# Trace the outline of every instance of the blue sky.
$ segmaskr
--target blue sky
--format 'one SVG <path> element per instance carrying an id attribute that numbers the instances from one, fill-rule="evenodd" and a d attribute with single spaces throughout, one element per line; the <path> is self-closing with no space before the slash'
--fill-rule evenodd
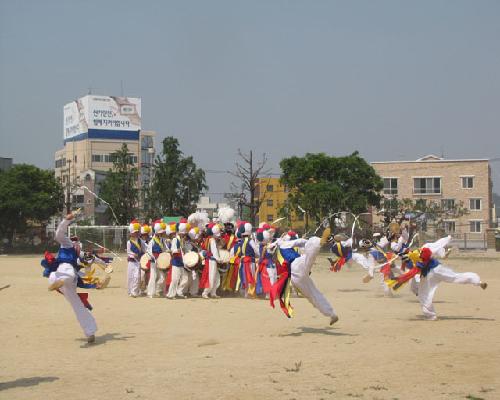
<path id="1" fill-rule="evenodd" d="M 450 158 L 500 158 L 500 1 L 139 1 L 0 1 L 0 157 L 14 157 L 15 162 L 29 162 L 45 168 L 53 166 L 54 151 L 62 147 L 62 105 L 88 92 L 89 86 L 95 94 L 120 95 L 120 81 L 124 81 L 125 95 L 142 97 L 143 128 L 157 130 L 159 140 L 168 135 L 179 138 L 183 151 L 205 169 L 232 170 L 238 148 L 269 154 L 269 165 L 275 172 L 282 157 L 320 151 L 339 156 L 358 150 L 368 161 L 409 160 L 433 153 Z M 223 174 L 208 174 L 210 193 L 227 191 L 232 177 Z M 492 163 L 495 191 L 500 192 L 500 162 Z"/>

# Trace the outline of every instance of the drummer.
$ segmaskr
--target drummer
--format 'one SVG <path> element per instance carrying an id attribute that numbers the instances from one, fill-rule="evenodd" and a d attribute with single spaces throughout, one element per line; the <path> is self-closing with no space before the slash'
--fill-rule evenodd
<path id="1" fill-rule="evenodd" d="M 147 248 L 147 252 L 151 260 L 150 269 L 150 277 L 147 288 L 147 295 L 149 298 L 158 297 L 163 293 L 164 283 L 164 273 L 157 268 L 156 261 L 160 254 L 168 250 L 165 243 L 166 233 L 166 224 L 160 220 L 157 220 L 154 224 L 154 229 L 155 233 Z"/>
<path id="2" fill-rule="evenodd" d="M 186 219 L 182 218 L 177 226 L 177 231 L 171 240 L 170 249 L 172 256 L 172 275 L 169 289 L 166 298 L 173 299 L 177 297 L 182 298 L 187 298 L 183 293 L 184 288 L 180 285 L 181 281 L 187 282 L 188 279 L 186 270 L 184 264 L 183 257 L 185 253 L 185 247 L 186 235 L 190 227 Z"/>
<path id="3" fill-rule="evenodd" d="M 194 266 L 190 266 L 190 260 L 186 260 L 184 264 L 187 270 L 180 282 L 179 289 L 184 296 L 189 294 L 190 297 L 199 297 L 199 280 L 200 260 L 199 251 L 201 250 L 200 241 L 202 237 L 199 227 L 194 227 L 189 230 L 185 243 L 185 248 L 186 252 L 185 257 L 192 256 L 197 262 Z"/>
<path id="4" fill-rule="evenodd" d="M 140 270 L 141 272 L 139 261 L 145 250 L 145 246 L 139 237 L 141 226 L 137 220 L 133 220 L 129 225 L 130 237 L 127 243 L 128 276 L 127 283 L 127 289 L 129 297 L 138 297 L 140 294 Z"/>
<path id="5" fill-rule="evenodd" d="M 220 257 L 216 241 L 221 236 L 221 229 L 219 225 L 211 223 L 207 225 L 206 236 L 202 246 L 205 254 L 205 262 L 199 286 L 203 289 L 202 297 L 206 299 L 210 297 L 215 298 L 219 297 L 216 292 L 220 284 L 220 277 L 216 263 L 220 262 Z"/>
<path id="6" fill-rule="evenodd" d="M 150 262 L 146 266 L 146 270 L 141 267 L 140 276 L 141 274 L 140 281 L 140 291 L 141 295 L 145 295 L 150 275 Z M 143 224 L 141 227 L 141 232 L 140 239 L 144 246 L 146 250 L 151 239 L 151 227 L 147 224 Z"/>

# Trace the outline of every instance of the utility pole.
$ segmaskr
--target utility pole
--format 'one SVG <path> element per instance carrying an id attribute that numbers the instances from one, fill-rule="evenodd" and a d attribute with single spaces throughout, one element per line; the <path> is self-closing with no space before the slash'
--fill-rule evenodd
<path id="1" fill-rule="evenodd" d="M 67 168 L 66 193 L 66 211 L 68 215 L 71 211 L 71 164 L 72 160 L 68 158 L 67 162 L 68 166 Z"/>

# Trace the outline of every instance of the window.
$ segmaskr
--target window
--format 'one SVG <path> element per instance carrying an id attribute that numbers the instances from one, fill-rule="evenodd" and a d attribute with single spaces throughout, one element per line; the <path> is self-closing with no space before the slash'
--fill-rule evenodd
<path id="1" fill-rule="evenodd" d="M 383 179 L 384 183 L 384 186 L 383 193 L 389 195 L 397 195 L 398 193 L 398 179 L 396 178 L 385 178 Z"/>
<path id="2" fill-rule="evenodd" d="M 429 178 L 414 178 L 414 194 L 441 194 L 441 178 L 437 177 L 431 177 Z"/>
<path id="3" fill-rule="evenodd" d="M 273 214 L 269 214 L 268 216 L 267 214 L 267 220 L 268 222 L 272 222 L 274 221 L 274 217 Z"/>
<path id="4" fill-rule="evenodd" d="M 481 221 L 469 221 L 470 223 L 470 232 L 473 233 L 481 233 Z"/>
<path id="5" fill-rule="evenodd" d="M 92 162 L 103 162 L 104 160 L 104 155 L 98 154 L 92 154 Z"/>
<path id="6" fill-rule="evenodd" d="M 470 199 L 469 202 L 469 209 L 472 210 L 481 210 L 481 199 Z"/>
<path id="7" fill-rule="evenodd" d="M 455 233 L 455 227 L 456 229 L 455 221 L 445 221 L 443 222 L 444 226 L 444 229 L 445 233 L 450 234 L 451 234 Z"/>
<path id="8" fill-rule="evenodd" d="M 441 202 L 441 208 L 446 211 L 453 210 L 455 207 L 455 199 L 442 199 Z"/>
<path id="9" fill-rule="evenodd" d="M 464 176 L 466 177 L 462 177 L 462 188 L 467 189 L 473 188 L 474 184 L 474 177 L 470 176 Z"/>
<path id="10" fill-rule="evenodd" d="M 142 136 L 141 139 L 141 149 L 145 149 L 152 148 L 153 146 L 153 140 L 151 136 Z"/>
<path id="11" fill-rule="evenodd" d="M 273 185 L 267 185 L 266 190 L 269 192 L 273 192 Z"/>
<path id="12" fill-rule="evenodd" d="M 76 164 L 77 160 L 77 155 L 75 155 L 74 157 L 74 161 Z"/>
<path id="13" fill-rule="evenodd" d="M 272 199 L 268 199 L 266 203 L 268 204 L 266 205 L 272 207 L 273 205 L 273 201 Z"/>
<path id="14" fill-rule="evenodd" d="M 81 204 L 84 203 L 84 195 L 73 195 L 73 202 L 77 204 Z"/>

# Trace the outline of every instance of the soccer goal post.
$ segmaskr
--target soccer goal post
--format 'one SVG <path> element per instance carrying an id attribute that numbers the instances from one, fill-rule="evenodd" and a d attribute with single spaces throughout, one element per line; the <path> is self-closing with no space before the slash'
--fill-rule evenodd
<path id="1" fill-rule="evenodd" d="M 69 230 L 69 237 L 77 236 L 85 251 L 95 251 L 99 253 L 105 253 L 111 251 L 117 253 L 122 253 L 126 252 L 126 246 L 128 238 L 128 226 L 86 226 L 70 225 Z"/>

